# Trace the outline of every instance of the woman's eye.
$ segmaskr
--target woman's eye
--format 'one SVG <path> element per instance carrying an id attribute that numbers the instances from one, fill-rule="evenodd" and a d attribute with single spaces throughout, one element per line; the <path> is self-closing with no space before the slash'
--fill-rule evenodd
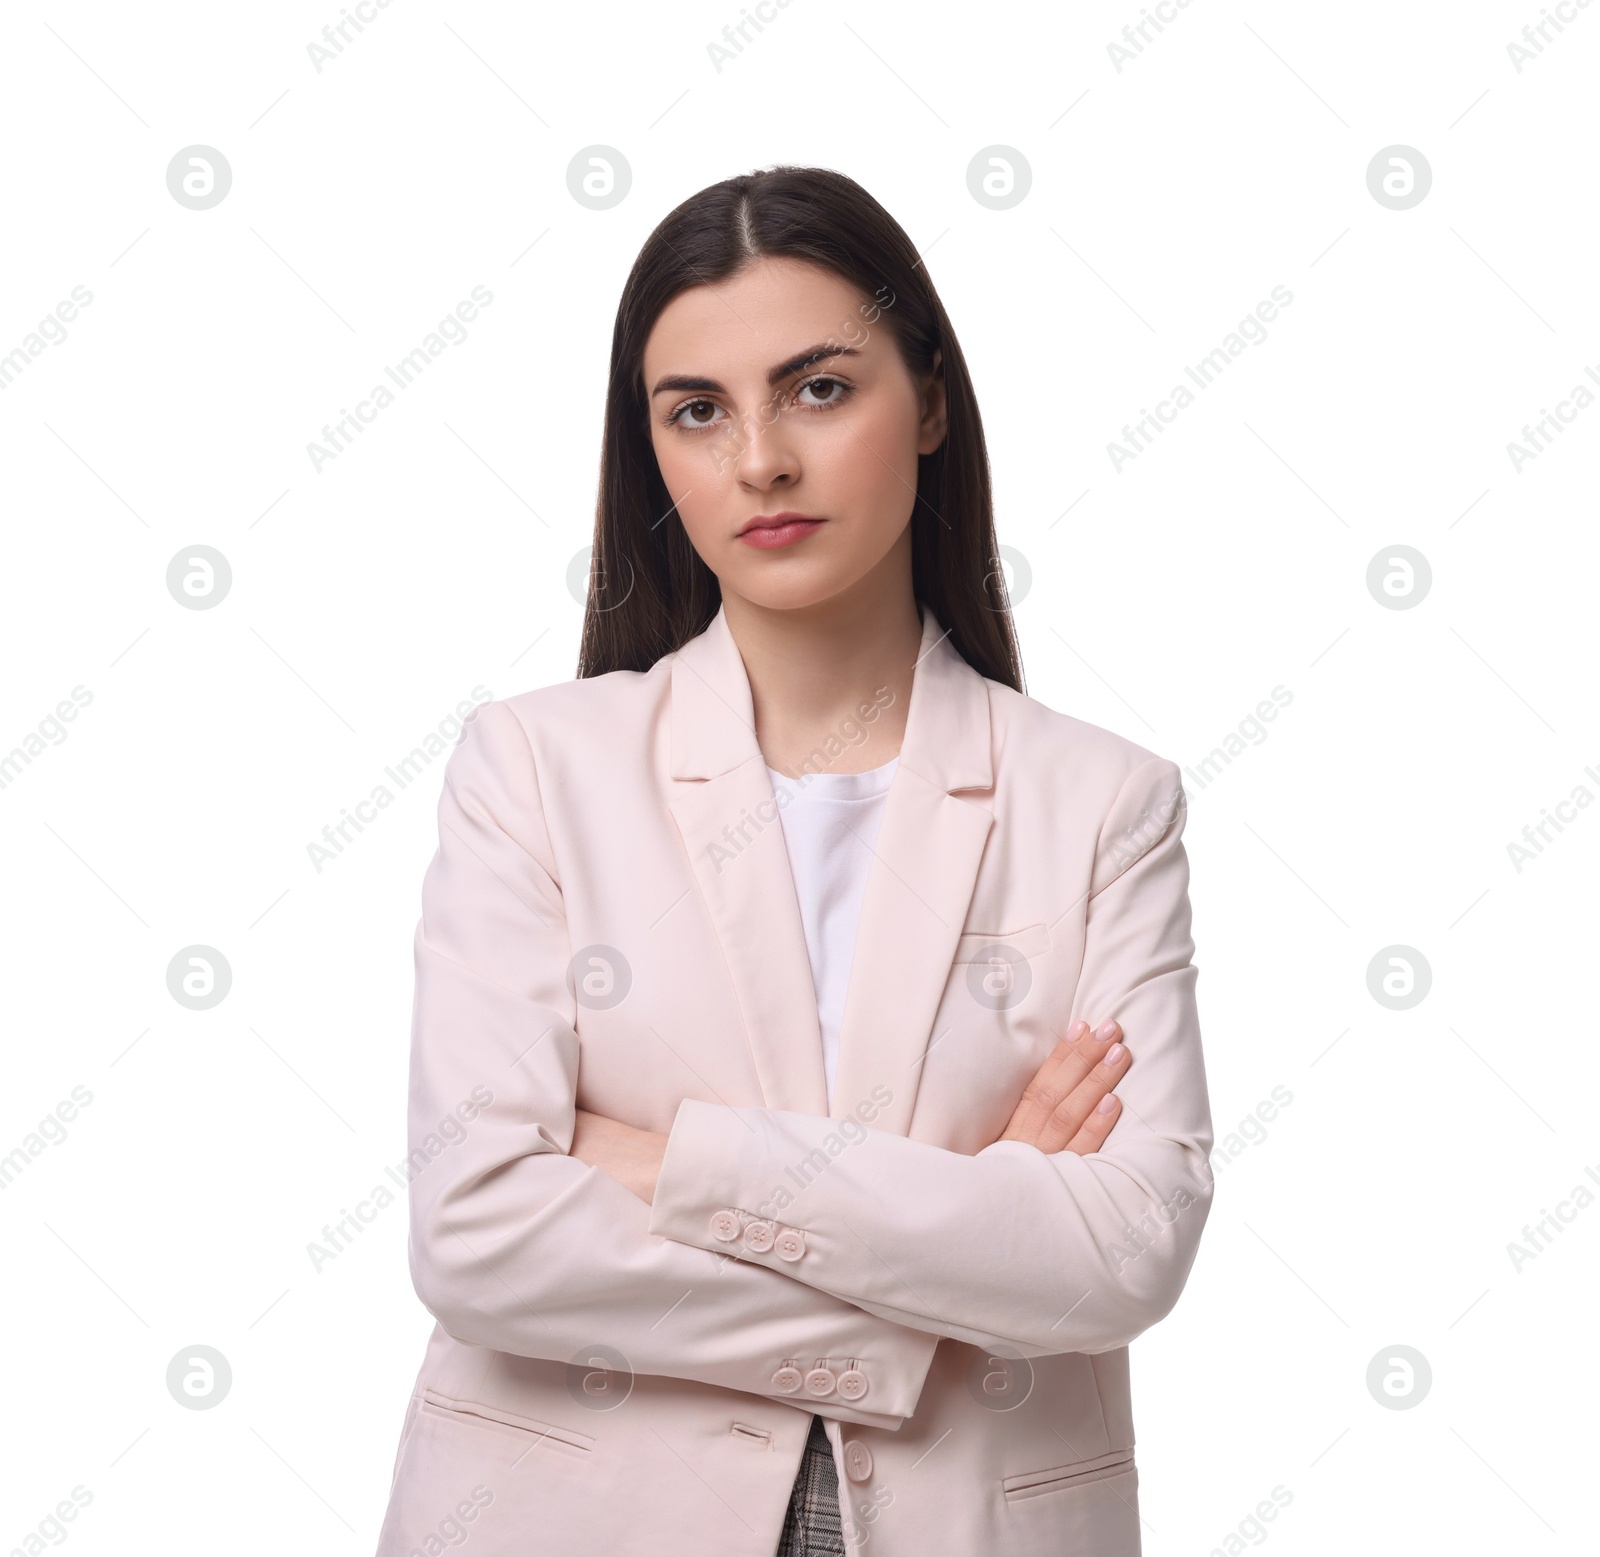
<path id="1" fill-rule="evenodd" d="M 819 409 L 827 408 L 840 403 L 847 397 L 850 388 L 843 381 L 828 377 L 818 377 L 808 381 L 799 388 L 796 394 L 802 394 L 808 391 L 826 391 L 821 400 L 809 402 L 810 408 Z"/>
<path id="2" fill-rule="evenodd" d="M 828 411 L 845 402 L 853 391 L 852 387 L 842 380 L 828 376 L 818 376 L 799 385 L 794 392 L 796 404 L 802 409 L 812 411 Z M 696 399 L 683 403 L 670 414 L 669 423 L 693 433 L 712 429 L 720 424 L 719 412 L 723 409 L 709 399 Z M 818 397 L 806 401 L 798 398 L 810 392 Z"/>
<path id="3" fill-rule="evenodd" d="M 673 420 L 691 428 L 702 428 L 715 425 L 711 418 L 719 408 L 710 400 L 695 400 L 686 403 L 675 412 Z"/>

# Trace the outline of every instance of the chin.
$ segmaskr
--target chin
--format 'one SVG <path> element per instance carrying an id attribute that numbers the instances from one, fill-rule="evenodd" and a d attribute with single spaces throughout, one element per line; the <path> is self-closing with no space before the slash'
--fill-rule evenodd
<path id="1" fill-rule="evenodd" d="M 819 575 L 808 569 L 787 569 L 782 571 L 792 576 L 780 576 L 777 569 L 751 571 L 742 568 L 719 577 L 723 592 L 734 594 L 763 609 L 780 611 L 805 609 L 822 603 L 837 595 L 856 581 L 856 575 L 833 574 Z"/>

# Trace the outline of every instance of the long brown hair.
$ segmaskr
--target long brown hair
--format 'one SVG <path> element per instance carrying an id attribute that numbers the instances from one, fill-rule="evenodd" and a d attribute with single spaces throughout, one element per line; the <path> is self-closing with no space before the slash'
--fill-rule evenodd
<path id="1" fill-rule="evenodd" d="M 667 215 L 645 241 L 625 285 L 613 331 L 596 523 L 578 673 L 583 678 L 619 669 L 644 670 L 707 628 L 722 601 L 718 580 L 693 548 L 666 489 L 651 442 L 642 364 L 647 337 L 667 303 L 687 288 L 725 280 L 757 257 L 780 256 L 811 262 L 836 274 L 882 307 L 881 317 L 914 380 L 931 372 L 935 350 L 941 352 L 949 428 L 938 450 L 919 457 L 917 491 L 911 519 L 914 594 L 949 632 L 949 642 L 980 674 L 1023 691 L 1021 663 L 995 536 L 988 459 L 976 398 L 954 331 L 910 238 L 882 206 L 855 181 L 833 170 L 785 165 L 732 177 L 697 192 Z"/>

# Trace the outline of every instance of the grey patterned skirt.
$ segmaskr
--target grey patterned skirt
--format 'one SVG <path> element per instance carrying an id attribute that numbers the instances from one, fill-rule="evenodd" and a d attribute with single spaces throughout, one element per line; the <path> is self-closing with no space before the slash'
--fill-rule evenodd
<path id="1" fill-rule="evenodd" d="M 837 1471 L 821 1417 L 814 1415 L 775 1557 L 843 1557 L 844 1549 Z"/>

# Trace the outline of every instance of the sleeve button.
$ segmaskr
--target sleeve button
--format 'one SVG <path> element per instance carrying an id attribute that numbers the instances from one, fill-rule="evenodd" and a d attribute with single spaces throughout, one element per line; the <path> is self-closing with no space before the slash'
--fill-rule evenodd
<path id="1" fill-rule="evenodd" d="M 730 1242 L 739 1238 L 741 1228 L 740 1219 L 737 1213 L 731 1210 L 724 1209 L 713 1214 L 710 1221 L 710 1230 L 713 1237 L 719 1241 Z"/>
<path id="2" fill-rule="evenodd" d="M 746 1247 L 755 1253 L 764 1253 L 772 1248 L 775 1237 L 774 1228 L 770 1222 L 756 1220 L 746 1224 L 743 1233 L 743 1241 Z"/>
<path id="3" fill-rule="evenodd" d="M 841 1396 L 852 1401 L 862 1398 L 868 1390 L 868 1381 L 864 1372 L 857 1368 L 850 1368 L 840 1375 L 837 1382 L 838 1391 Z"/>
<path id="4" fill-rule="evenodd" d="M 802 1376 L 799 1369 L 791 1365 L 786 1365 L 779 1368 L 772 1377 L 773 1388 L 782 1393 L 789 1394 L 799 1391 L 802 1384 Z"/>
<path id="5" fill-rule="evenodd" d="M 813 1396 L 824 1397 L 834 1392 L 837 1380 L 835 1374 L 826 1367 L 818 1366 L 805 1373 L 804 1382 L 806 1391 Z"/>
<path id="6" fill-rule="evenodd" d="M 798 1228 L 786 1228 L 777 1237 L 775 1244 L 776 1250 L 780 1257 L 791 1262 L 799 1260 L 805 1254 L 806 1244 L 804 1235 Z"/>
<path id="7" fill-rule="evenodd" d="M 852 1482 L 865 1482 L 871 1475 L 873 1462 L 871 1452 L 863 1442 L 854 1439 L 845 1444 L 844 1451 L 844 1462 L 847 1476 Z"/>

